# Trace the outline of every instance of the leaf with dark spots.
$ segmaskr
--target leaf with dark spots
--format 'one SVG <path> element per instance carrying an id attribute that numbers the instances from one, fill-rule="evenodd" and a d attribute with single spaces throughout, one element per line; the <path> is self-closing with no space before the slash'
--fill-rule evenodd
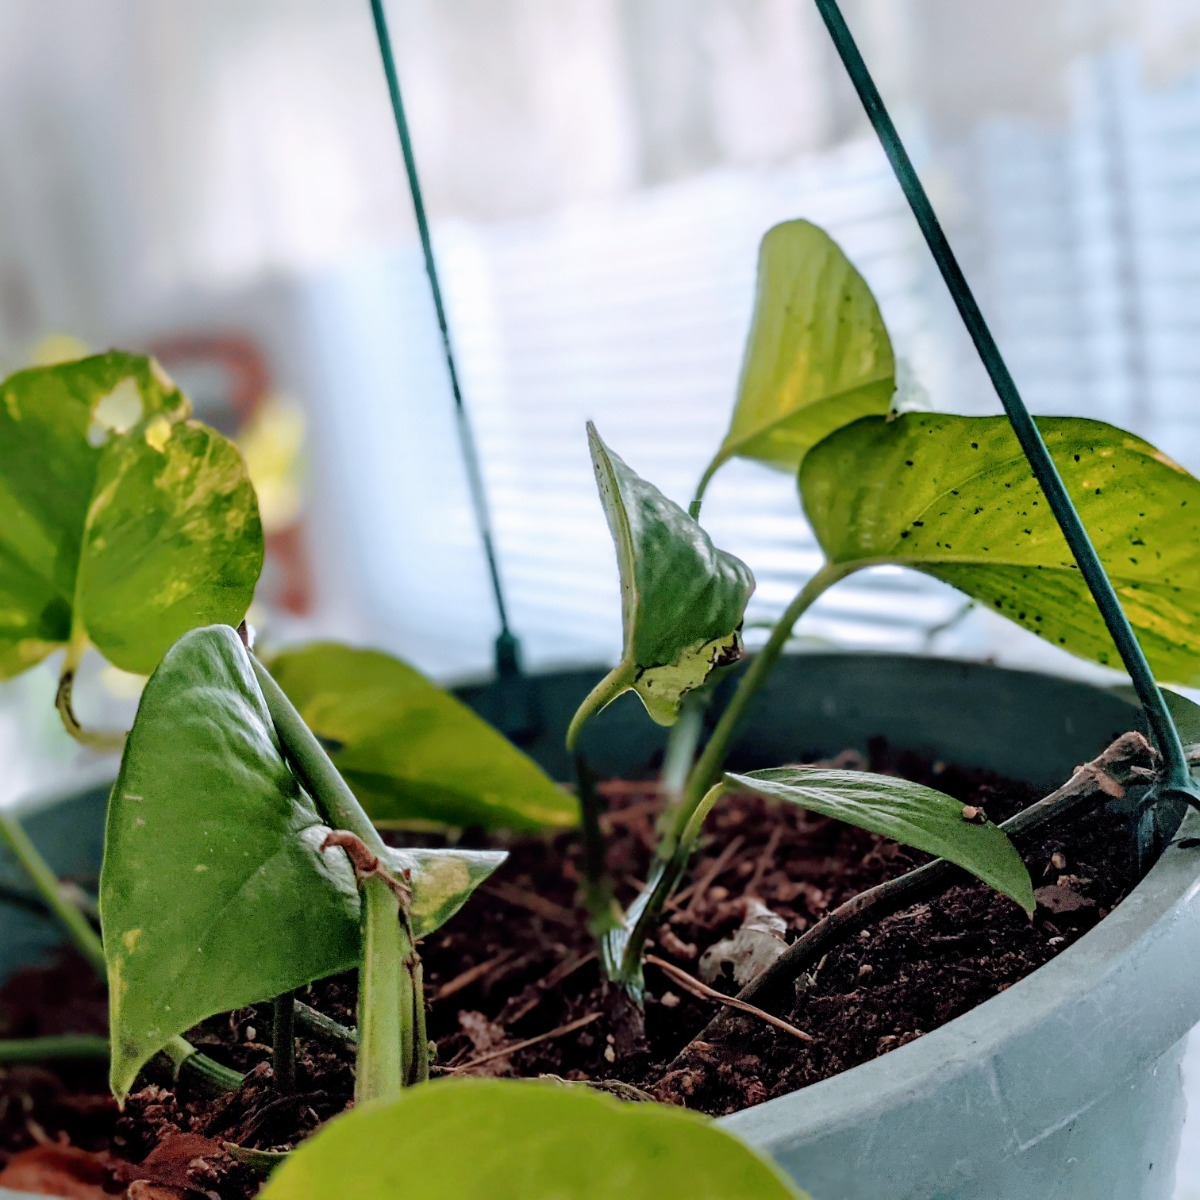
<path id="1" fill-rule="evenodd" d="M 1006 418 L 913 413 L 888 421 L 869 417 L 830 436 L 811 452 L 800 469 L 799 482 L 804 507 L 829 562 L 840 566 L 902 565 L 930 574 L 993 606 L 1026 613 L 1022 621 L 1048 640 L 1095 661 L 1115 660 L 1113 644 L 1085 584 Z M 1180 510 L 1200 496 L 1200 482 L 1145 441 L 1105 424 L 1077 418 L 1046 418 L 1038 424 L 1157 676 L 1184 683 L 1200 683 L 1200 519 Z M 1131 495 L 1147 523 L 1137 531 L 1149 554 L 1128 555 Z M 1097 467 L 1114 471 L 1118 486 L 1099 490 L 1094 483 Z M 974 441 L 980 449 L 965 462 L 961 449 Z"/>

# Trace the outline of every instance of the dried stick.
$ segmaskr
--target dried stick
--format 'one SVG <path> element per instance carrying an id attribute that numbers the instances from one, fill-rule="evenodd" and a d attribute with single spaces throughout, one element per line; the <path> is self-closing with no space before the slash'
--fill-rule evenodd
<path id="1" fill-rule="evenodd" d="M 603 1015 L 599 1012 L 595 1012 L 552 1030 L 524 1040 L 501 1047 L 454 1067 L 443 1068 L 446 1072 L 463 1073 L 500 1058 L 505 1058 L 542 1042 L 562 1036 L 575 1031 L 597 1020 Z"/>
<path id="2" fill-rule="evenodd" d="M 739 998 L 730 997 L 705 984 L 673 964 L 655 955 L 647 955 L 644 961 L 657 967 L 675 983 L 700 999 L 713 1001 L 759 1019 L 802 1041 L 811 1042 L 815 1040 L 812 1036 L 787 1022 Z"/>

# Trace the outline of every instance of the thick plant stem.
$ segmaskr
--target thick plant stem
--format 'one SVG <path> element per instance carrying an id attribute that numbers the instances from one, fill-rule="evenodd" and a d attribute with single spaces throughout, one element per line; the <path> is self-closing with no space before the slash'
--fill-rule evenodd
<path id="1" fill-rule="evenodd" d="M 767 641 L 754 657 L 739 682 L 734 694 L 689 775 L 676 811 L 674 828 L 667 833 L 668 837 L 677 839 L 704 795 L 720 774 L 738 726 L 751 700 L 766 680 L 782 653 L 800 616 L 831 586 L 857 569 L 857 565 L 834 565 L 826 563 L 804 586 L 776 623 Z"/>
<path id="2" fill-rule="evenodd" d="M 423 966 L 418 957 L 413 956 L 411 972 L 415 1031 L 410 1081 L 414 1084 L 428 1081 L 430 1069 L 430 1048 L 426 1020 Z"/>
<path id="3" fill-rule="evenodd" d="M 276 1089 L 281 1094 L 290 1094 L 295 1091 L 296 1080 L 295 1031 L 295 992 L 290 991 L 274 999 L 272 1021 L 272 1064 Z"/>
<path id="4" fill-rule="evenodd" d="M 399 894 L 387 879 L 375 875 L 361 880 L 362 912 L 362 962 L 360 972 L 356 1100 L 394 1099 L 407 1081 L 414 1049 L 414 966 L 417 954 L 407 931 L 407 913 L 402 914 Z M 319 742 L 269 672 L 251 654 L 251 662 L 285 754 L 331 825 L 356 836 L 373 855 L 385 860 L 387 846 Z"/>
<path id="5" fill-rule="evenodd" d="M 359 983 L 357 1071 L 355 1085 L 355 1104 L 397 1098 L 406 1081 L 412 1037 L 412 987 L 404 963 L 412 949 L 401 926 L 399 898 L 383 879 L 367 879 L 361 885 L 363 949 Z"/>
<path id="6" fill-rule="evenodd" d="M 919 226 L 1035 476 L 1042 489 L 1142 704 L 1157 748 L 1165 761 L 1164 792 L 1175 792 L 1192 805 L 1200 808 L 1200 793 L 1192 779 L 1179 734 L 1136 635 L 1033 418 L 1028 411 L 879 92 L 844 19 L 837 0 L 816 0 L 816 5 Z"/>
<path id="7" fill-rule="evenodd" d="M 190 1083 L 206 1094 L 214 1095 L 237 1090 L 245 1080 L 242 1074 L 217 1062 L 196 1050 L 194 1046 L 181 1036 L 175 1036 L 161 1051 L 172 1063 L 176 1077 L 186 1076 Z"/>

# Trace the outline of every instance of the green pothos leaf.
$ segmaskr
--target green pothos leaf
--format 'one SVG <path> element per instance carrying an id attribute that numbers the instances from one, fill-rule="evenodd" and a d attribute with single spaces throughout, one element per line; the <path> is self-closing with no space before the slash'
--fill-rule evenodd
<path id="1" fill-rule="evenodd" d="M 218 432 L 190 420 L 188 402 L 152 359 L 115 351 L 81 360 L 19 372 L 0 384 L 0 678 L 19 673 L 62 645 L 90 640 L 115 666 L 146 674 L 180 633 L 201 624 L 239 621 L 249 604 L 261 567 L 264 547 L 255 496 L 237 449 Z"/>
<path id="2" fill-rule="evenodd" d="M 913 413 L 889 421 L 870 417 L 830 436 L 806 457 L 798 477 L 806 512 L 829 562 L 848 569 L 884 564 L 907 566 L 946 581 L 1054 644 L 1107 665 L 1119 666 L 1117 653 L 1083 579 L 1006 418 Z M 1044 418 L 1037 423 L 1156 675 L 1185 684 L 1200 682 L 1200 482 L 1147 442 L 1107 424 L 1079 418 Z"/>
<path id="3" fill-rule="evenodd" d="M 145 688 L 110 802 L 100 896 L 103 937 L 109 973 L 112 1091 L 123 1100 L 142 1065 L 174 1037 L 209 1016 L 264 1000 L 356 965 L 360 954 L 359 899 L 354 873 L 343 850 L 325 847 L 330 827 L 288 769 L 246 651 L 233 629 L 215 626 L 189 632 L 169 650 Z M 419 936 L 439 927 L 505 857 L 502 853 L 400 850 L 389 856 L 391 870 L 406 874 L 413 892 L 412 915 Z"/>
<path id="4" fill-rule="evenodd" d="M 373 821 L 380 826 L 429 824 L 523 831 L 574 826 L 578 819 L 578 802 L 505 738 L 455 698 L 408 665 L 385 653 L 328 642 L 280 652 L 269 661 L 270 670 L 311 729 L 325 742 L 332 759 Z"/>
<path id="5" fill-rule="evenodd" d="M 895 388 L 895 363 L 890 339 L 870 288 L 838 245 L 821 228 L 801 219 L 774 226 L 761 241 L 754 312 L 743 363 L 737 401 L 728 432 L 703 482 L 733 456 L 753 459 L 787 470 L 794 470 L 811 447 L 834 430 L 867 415 L 887 414 Z"/>
<path id="6" fill-rule="evenodd" d="M 805 767 L 784 767 L 724 776 L 728 787 L 748 791 L 850 824 L 955 863 L 1009 897 L 1032 915 L 1036 904 L 1028 871 L 1005 832 L 989 822 L 977 823 L 976 814 L 964 808 L 962 803 L 932 788 L 903 779 L 864 772 Z"/>
<path id="7" fill-rule="evenodd" d="M 620 664 L 593 694 L 603 705 L 628 689 L 635 689 L 654 721 L 669 725 L 676 719 L 682 696 L 703 684 L 715 667 L 737 660 L 741 653 L 740 627 L 755 582 L 749 568 L 736 557 L 715 548 L 705 531 L 677 505 L 640 477 L 605 445 L 590 422 L 587 435 L 603 508 L 616 546 L 622 598 L 623 652 Z"/>
<path id="8" fill-rule="evenodd" d="M 424 1084 L 391 1103 L 356 1109 L 332 1121 L 291 1155 L 266 1184 L 262 1200 L 389 1200 L 402 1195 L 408 1200 L 654 1200 L 684 1196 L 691 1200 L 805 1200 L 775 1167 L 746 1144 L 707 1119 L 681 1109 L 650 1103 L 625 1103 L 587 1089 L 568 1089 L 545 1082 L 467 1079 Z"/>

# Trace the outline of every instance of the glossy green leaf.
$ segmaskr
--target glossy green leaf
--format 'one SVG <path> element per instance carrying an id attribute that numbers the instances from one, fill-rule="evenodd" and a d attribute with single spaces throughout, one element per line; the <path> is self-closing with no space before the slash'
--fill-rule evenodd
<path id="1" fill-rule="evenodd" d="M 89 639 L 118 667 L 143 674 L 151 670 L 170 644 L 187 629 L 215 621 L 236 623 L 247 609 L 262 565 L 262 534 L 254 492 L 235 446 L 215 431 L 188 419 L 189 403 L 152 360 L 115 351 L 76 361 L 19 372 L 0 384 L 0 678 L 21 672 L 70 640 Z"/>
<path id="2" fill-rule="evenodd" d="M 629 688 L 636 690 L 654 721 L 670 725 L 677 717 L 682 696 L 703 684 L 715 667 L 736 660 L 741 654 L 740 628 L 755 581 L 748 567 L 736 557 L 715 548 L 701 526 L 610 451 L 589 422 L 589 444 L 600 495 L 616 547 L 622 594 L 623 660 L 609 678 L 614 685 L 603 696 L 605 703 Z"/>
<path id="3" fill-rule="evenodd" d="M 334 1120 L 296 1151 L 272 1177 L 261 1196 L 267 1200 L 502 1200 L 659 1200 L 680 1196 L 692 1200 L 804 1200 L 773 1165 L 714 1123 L 684 1110 L 648 1103 L 624 1103 L 592 1091 L 542 1083 L 475 1079 L 435 1082 L 412 1089 L 394 1103 L 357 1109 Z"/>
<path id="4" fill-rule="evenodd" d="M 334 762 L 373 821 L 382 826 L 420 823 L 523 831 L 574 826 L 579 817 L 576 799 L 553 782 L 537 765 L 467 707 L 406 664 L 384 653 L 324 642 L 280 653 L 269 662 L 272 673 L 312 730 L 324 741 Z"/>
<path id="5" fill-rule="evenodd" d="M 946 581 L 1055 644 L 1106 665 L 1119 666 L 1119 658 L 1062 535 L 1005 418 L 912 413 L 891 421 L 869 418 L 830 436 L 805 459 L 798 478 L 804 507 L 829 561 L 847 567 L 894 564 L 911 567 Z M 1037 422 L 1151 664 L 1158 676 L 1184 683 L 1200 682 L 1200 482 L 1148 443 L 1104 423 L 1077 418 L 1046 418 Z"/>
<path id="6" fill-rule="evenodd" d="M 110 802 L 101 888 L 101 914 L 109 977 L 113 1091 L 123 1099 L 141 1066 L 172 1038 L 209 1016 L 269 998 L 356 965 L 360 948 L 358 891 L 350 863 L 341 849 L 321 850 L 330 828 L 289 771 L 246 652 L 232 628 L 215 626 L 189 632 L 169 651 L 146 685 Z M 473 888 L 506 857 L 500 852 L 395 851 L 390 867 L 410 874 L 415 926 L 426 934 L 459 909 Z"/>
<path id="7" fill-rule="evenodd" d="M 728 785 L 851 824 L 955 863 L 1009 897 L 1032 915 L 1036 904 L 1028 872 L 1009 839 L 998 826 L 965 820 L 962 803 L 929 787 L 894 777 L 862 772 L 803 767 L 785 767 L 724 776 Z"/>
<path id="8" fill-rule="evenodd" d="M 895 364 L 890 339 L 871 290 L 837 244 L 821 228 L 798 219 L 775 226 L 764 236 L 760 249 L 755 305 L 731 426 L 705 479 L 730 457 L 750 458 L 793 471 L 810 448 L 831 432 L 864 416 L 887 413 L 895 390 Z"/>

